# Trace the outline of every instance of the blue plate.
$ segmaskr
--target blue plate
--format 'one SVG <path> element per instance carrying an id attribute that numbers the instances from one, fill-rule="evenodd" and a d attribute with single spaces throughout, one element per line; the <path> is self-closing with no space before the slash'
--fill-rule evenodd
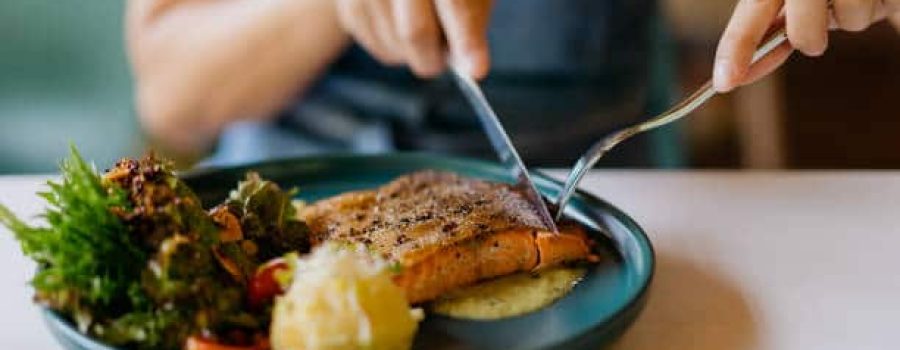
<path id="1" fill-rule="evenodd" d="M 544 309 L 522 316 L 494 321 L 475 321 L 428 315 L 416 337 L 415 349 L 596 349 L 612 340 L 631 324 L 642 308 L 654 270 L 654 256 L 651 244 L 641 228 L 628 216 L 615 207 L 587 193 L 579 192 L 573 198 L 566 214 L 591 229 L 607 259 L 589 269 L 584 279 L 565 297 Z M 314 200 L 347 191 L 377 187 L 400 175 L 423 169 L 446 170 L 473 177 L 496 181 L 510 181 L 501 167 L 492 163 L 427 154 L 392 154 L 376 156 L 342 155 L 309 157 L 268 162 L 246 166 L 196 170 L 182 176 L 207 205 L 221 201 L 247 171 L 253 170 L 285 187 L 300 187 L 300 199 Z M 75 350 L 113 349 L 88 338 L 75 330 L 71 323 L 49 310 L 44 310 L 45 318 L 51 331 L 65 348 Z M 541 192 L 553 198 L 561 188 L 560 183 L 541 174 L 535 174 L 535 183 Z"/>

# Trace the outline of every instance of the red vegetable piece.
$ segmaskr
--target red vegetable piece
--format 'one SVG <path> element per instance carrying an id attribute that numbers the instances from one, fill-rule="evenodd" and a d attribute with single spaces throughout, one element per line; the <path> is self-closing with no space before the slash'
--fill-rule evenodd
<path id="1" fill-rule="evenodd" d="M 263 305 L 274 298 L 274 296 L 279 295 L 285 292 L 275 278 L 275 273 L 279 271 L 288 270 L 290 266 L 281 258 L 270 260 L 258 269 L 256 273 L 251 279 L 248 288 L 248 302 L 253 307 L 259 307 Z"/>
<path id="2" fill-rule="evenodd" d="M 256 342 L 256 344 L 244 346 L 227 345 L 219 343 L 214 340 L 205 338 L 198 336 L 190 336 L 187 340 L 184 347 L 185 350 L 269 350 L 269 343 L 264 339 Z"/>

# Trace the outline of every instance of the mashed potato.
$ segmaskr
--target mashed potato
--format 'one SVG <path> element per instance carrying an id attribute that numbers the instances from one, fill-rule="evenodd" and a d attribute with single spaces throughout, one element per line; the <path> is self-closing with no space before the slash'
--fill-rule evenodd
<path id="1" fill-rule="evenodd" d="M 276 300 L 270 333 L 273 350 L 356 349 L 410 349 L 422 310 L 411 310 L 401 289 L 392 283 L 386 263 L 359 248 L 327 244 L 317 248 L 308 256 L 297 261 L 295 275 L 291 286 L 285 294 Z"/>

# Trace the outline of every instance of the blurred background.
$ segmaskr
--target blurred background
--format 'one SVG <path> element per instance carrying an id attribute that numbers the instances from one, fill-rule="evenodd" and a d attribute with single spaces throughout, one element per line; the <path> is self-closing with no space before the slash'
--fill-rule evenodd
<path id="1" fill-rule="evenodd" d="M 833 32 L 826 56 L 814 60 L 795 55 L 786 66 L 765 80 L 725 96 L 720 96 L 678 125 L 684 146 L 683 166 L 697 168 L 803 169 L 840 168 L 884 169 L 900 168 L 900 120 L 893 96 L 900 88 L 900 42 L 894 29 L 883 22 L 856 36 Z M 136 155 L 151 147 L 142 137 L 133 107 L 131 84 L 122 41 L 122 0 L 61 1 L 57 0 L 5 0 L 0 3 L 0 173 L 53 172 L 71 142 L 98 164 L 105 165 L 124 155 Z M 663 0 L 666 30 L 671 35 L 678 97 L 698 87 L 709 75 L 716 42 L 734 4 L 730 1 L 688 0 Z"/>
<path id="2" fill-rule="evenodd" d="M 67 153 L 69 143 L 77 144 L 80 149 L 100 164 L 107 164 L 118 156 L 135 153 L 143 147 L 137 122 L 134 115 L 128 66 L 122 43 L 122 16 L 124 0 L 63 1 L 53 0 L 5 0 L 0 3 L 0 173 L 37 172 L 54 172 L 59 159 Z"/>

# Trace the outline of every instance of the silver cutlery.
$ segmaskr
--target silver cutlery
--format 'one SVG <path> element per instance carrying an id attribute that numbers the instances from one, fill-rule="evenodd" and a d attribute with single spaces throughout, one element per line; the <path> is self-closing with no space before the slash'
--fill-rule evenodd
<path id="1" fill-rule="evenodd" d="M 555 222 L 546 204 L 533 183 L 527 170 L 499 119 L 489 104 L 482 91 L 473 78 L 463 71 L 449 59 L 450 70 L 462 91 L 474 109 L 490 141 L 502 164 L 516 180 L 516 186 L 522 189 L 535 207 L 539 216 L 546 226 L 553 232 L 558 232 Z"/>
<path id="2" fill-rule="evenodd" d="M 557 200 L 558 210 L 555 216 L 556 221 L 560 219 L 574 191 L 584 176 L 606 153 L 625 140 L 636 135 L 670 123 L 680 119 L 694 111 L 716 94 L 712 84 L 712 80 L 709 80 L 693 93 L 676 105 L 659 115 L 638 124 L 613 132 L 592 145 L 579 159 L 568 175 L 564 187 Z M 755 63 L 765 57 L 787 40 L 787 36 L 784 26 L 769 35 L 753 56 L 752 62 Z"/>

